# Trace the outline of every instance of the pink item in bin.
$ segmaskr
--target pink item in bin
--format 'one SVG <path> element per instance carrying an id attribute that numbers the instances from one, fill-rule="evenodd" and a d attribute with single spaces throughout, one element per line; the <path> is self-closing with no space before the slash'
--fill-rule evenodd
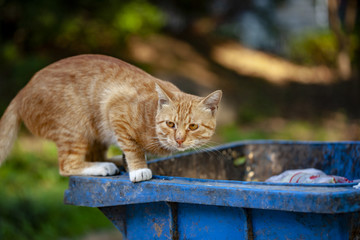
<path id="1" fill-rule="evenodd" d="M 270 177 L 270 178 L 266 180 L 266 182 L 281 183 L 351 183 L 353 182 L 344 177 L 338 176 L 327 175 L 323 172 L 319 170 L 312 168 L 308 169 L 288 170 L 278 175 Z"/>

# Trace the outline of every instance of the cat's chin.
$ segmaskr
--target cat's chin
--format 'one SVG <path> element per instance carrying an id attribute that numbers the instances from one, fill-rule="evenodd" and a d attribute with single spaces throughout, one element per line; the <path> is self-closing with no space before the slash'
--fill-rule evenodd
<path id="1" fill-rule="evenodd" d="M 190 149 L 186 147 L 185 147 L 169 146 L 171 147 L 168 147 L 169 150 L 170 148 L 172 152 L 180 152 Z"/>
<path id="2" fill-rule="evenodd" d="M 185 151 L 191 148 L 187 147 L 175 147 L 176 151 L 179 152 Z"/>

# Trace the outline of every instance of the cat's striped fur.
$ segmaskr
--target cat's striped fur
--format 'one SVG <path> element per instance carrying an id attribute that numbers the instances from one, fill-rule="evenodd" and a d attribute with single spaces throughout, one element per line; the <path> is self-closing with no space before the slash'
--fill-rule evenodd
<path id="1" fill-rule="evenodd" d="M 198 146 L 206 142 L 213 135 L 216 124 L 215 115 L 222 95 L 221 91 L 216 91 L 204 98 L 184 93 L 172 84 L 158 79 L 131 65 L 115 58 L 101 55 L 81 55 L 61 60 L 50 65 L 39 71 L 11 102 L 0 121 L 0 163 L 6 158 L 17 135 L 21 120 L 32 133 L 55 142 L 57 146 L 60 174 L 65 176 L 72 175 L 114 175 L 118 170 L 114 163 L 104 158 L 109 144 L 118 144 L 125 154 L 131 181 L 135 182 L 150 179 L 152 173 L 147 167 L 145 159 L 145 152 L 157 154 L 167 154 L 173 151 L 182 150 Z"/>

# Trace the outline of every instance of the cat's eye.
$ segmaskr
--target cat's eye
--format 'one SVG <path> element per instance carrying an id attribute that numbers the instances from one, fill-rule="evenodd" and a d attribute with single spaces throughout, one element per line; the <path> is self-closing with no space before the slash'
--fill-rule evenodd
<path id="1" fill-rule="evenodd" d="M 193 131 L 197 129 L 198 129 L 199 125 L 197 124 L 190 124 L 188 128 Z"/>
<path id="2" fill-rule="evenodd" d="M 175 123 L 170 121 L 166 121 L 167 126 L 171 128 L 175 128 Z"/>

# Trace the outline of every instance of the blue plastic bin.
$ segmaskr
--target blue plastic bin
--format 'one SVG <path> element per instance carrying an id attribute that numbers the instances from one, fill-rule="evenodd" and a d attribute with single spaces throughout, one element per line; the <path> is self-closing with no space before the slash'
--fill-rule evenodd
<path id="1" fill-rule="evenodd" d="M 343 176 L 349 179 L 360 179 L 360 142 L 338 142 L 334 143 L 320 142 L 255 141 L 224 145 L 211 150 L 184 154 L 150 161 L 149 166 L 155 175 L 152 180 L 139 183 L 130 183 L 127 174 L 111 177 L 85 177 L 75 176 L 70 178 L 69 188 L 65 193 L 65 204 L 99 208 L 122 233 L 126 239 L 268 239 L 342 239 L 360 240 L 360 190 L 353 188 L 354 183 L 340 184 L 278 184 L 261 182 L 269 177 L 289 169 L 312 168 L 320 169 L 329 174 Z"/>

